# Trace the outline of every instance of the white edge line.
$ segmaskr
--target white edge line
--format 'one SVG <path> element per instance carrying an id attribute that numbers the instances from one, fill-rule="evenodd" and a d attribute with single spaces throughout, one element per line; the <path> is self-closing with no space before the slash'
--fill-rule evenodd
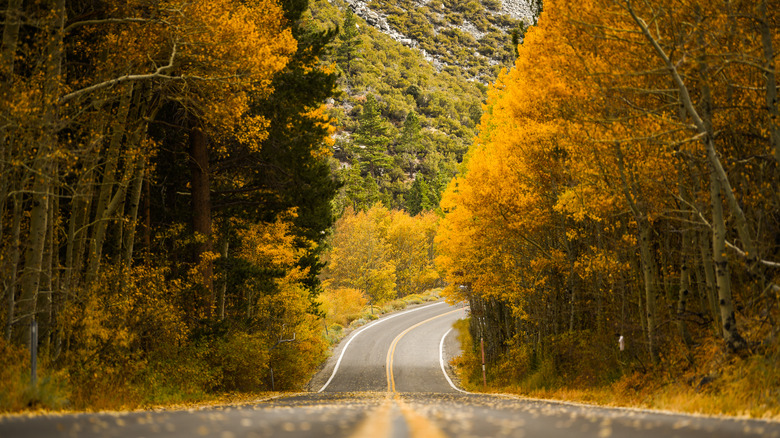
<path id="1" fill-rule="evenodd" d="M 332 373 L 329 379 L 317 393 L 323 392 L 329 385 L 335 376 L 346 351 L 351 342 L 363 331 L 380 323 L 401 315 L 407 314 L 415 311 L 425 309 L 436 305 L 445 304 L 442 300 L 439 302 L 398 313 L 393 314 L 387 317 L 379 319 L 371 323 L 364 326 L 353 334 L 344 346 L 339 357 Z"/>
<path id="2" fill-rule="evenodd" d="M 454 328 L 450 328 L 442 337 L 440 342 L 439 349 L 439 356 L 441 369 L 446 379 L 452 388 L 460 392 L 465 393 L 469 393 L 461 389 L 456 386 L 451 379 L 445 369 L 443 349 L 445 339 Z"/>

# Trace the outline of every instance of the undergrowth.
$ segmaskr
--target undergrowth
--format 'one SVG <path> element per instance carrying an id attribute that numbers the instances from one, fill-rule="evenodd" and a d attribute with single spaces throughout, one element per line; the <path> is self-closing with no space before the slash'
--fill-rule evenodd
<path id="1" fill-rule="evenodd" d="M 464 353 L 452 361 L 464 388 L 473 392 L 517 394 L 526 397 L 590 403 L 600 405 L 645 408 L 708 415 L 723 415 L 780 420 L 780 352 L 777 347 L 741 356 L 727 355 L 722 345 L 713 340 L 687 349 L 683 346 L 679 346 L 653 366 L 646 366 L 616 350 L 600 356 L 593 343 L 585 342 L 590 347 L 570 345 L 574 357 L 565 357 L 567 339 L 550 339 L 557 348 L 553 354 L 550 347 L 534 356 L 527 348 L 513 347 L 496 362 L 487 364 L 487 387 L 483 386 L 479 345 L 474 345 L 467 320 L 461 320 L 455 324 Z"/>

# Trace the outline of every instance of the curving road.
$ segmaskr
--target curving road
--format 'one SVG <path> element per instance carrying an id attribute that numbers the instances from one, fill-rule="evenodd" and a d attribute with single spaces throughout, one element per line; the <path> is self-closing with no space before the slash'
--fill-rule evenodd
<path id="1" fill-rule="evenodd" d="M 339 345 L 331 359 L 309 384 L 311 390 L 319 392 L 364 392 L 368 391 L 427 392 L 443 393 L 458 392 L 449 382 L 441 367 L 441 362 L 446 362 L 460 350 L 454 335 L 450 330 L 454 322 L 466 316 L 466 309 L 460 306 L 451 307 L 441 301 L 384 317 L 355 331 Z M 440 356 L 443 349 L 445 358 Z"/>
<path id="2" fill-rule="evenodd" d="M 339 344 L 331 358 L 310 383 L 310 393 L 263 400 L 248 405 L 216 407 L 179 411 L 148 411 L 144 412 L 35 416 L 8 416 L 0 418 L 0 437 L 193 437 L 204 436 L 225 438 L 254 437 L 446 437 L 611 437 L 716 437 L 757 437 L 780 438 L 780 423 L 690 416 L 640 410 L 599 408 L 594 406 L 465 393 L 452 383 L 445 371 L 448 360 L 460 350 L 451 328 L 454 321 L 465 316 L 466 309 L 438 302 L 383 317 L 353 332 Z"/>

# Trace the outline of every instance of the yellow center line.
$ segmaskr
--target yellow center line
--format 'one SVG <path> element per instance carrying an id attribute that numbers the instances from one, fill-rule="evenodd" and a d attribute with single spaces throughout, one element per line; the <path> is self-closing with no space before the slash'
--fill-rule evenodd
<path id="1" fill-rule="evenodd" d="M 409 406 L 401 399 L 400 394 L 395 393 L 395 400 L 406 422 L 410 433 L 410 437 L 415 438 L 446 438 L 446 435 L 432 422 Z"/>
<path id="2" fill-rule="evenodd" d="M 386 365 L 388 391 L 385 401 L 377 408 L 370 412 L 366 419 L 359 425 L 350 438 L 367 438 L 388 437 L 392 436 L 393 420 L 397 414 L 393 413 L 397 409 L 404 418 L 412 438 L 445 438 L 444 433 L 435 425 L 404 402 L 396 391 L 393 370 L 394 354 L 398 342 L 410 331 L 424 324 L 464 309 L 456 309 L 430 318 L 420 322 L 408 328 L 398 335 L 392 342 L 387 354 Z M 392 393 L 394 397 L 390 398 Z"/>
<path id="3" fill-rule="evenodd" d="M 386 363 L 387 385 L 388 383 L 387 391 L 392 393 L 396 392 L 393 368 L 395 350 L 398 343 L 406 334 L 415 328 L 439 318 L 464 310 L 462 309 L 457 309 L 433 317 L 420 322 L 408 328 L 398 335 L 392 342 L 387 355 Z"/>
<path id="4" fill-rule="evenodd" d="M 374 438 L 391 437 L 392 425 L 392 411 L 393 403 L 388 394 L 382 404 L 367 415 L 365 419 L 361 422 L 350 436 L 350 438 Z"/>

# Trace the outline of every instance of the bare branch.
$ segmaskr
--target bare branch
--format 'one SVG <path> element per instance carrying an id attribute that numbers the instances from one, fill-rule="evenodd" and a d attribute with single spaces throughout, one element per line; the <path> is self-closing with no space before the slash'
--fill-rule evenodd
<path id="1" fill-rule="evenodd" d="M 155 72 L 150 74 L 127 75 L 87 87 L 70 93 L 60 98 L 60 103 L 64 103 L 88 93 L 107 88 L 126 82 L 133 81 L 139 81 L 157 78 L 162 78 L 175 79 L 178 77 L 173 77 L 163 74 L 174 67 L 174 63 L 177 52 L 177 47 L 175 43 L 174 45 L 167 65 L 157 68 Z"/>
<path id="2" fill-rule="evenodd" d="M 94 25 L 118 23 L 153 23 L 170 24 L 162 20 L 126 17 L 128 18 L 112 18 L 89 20 L 74 22 L 65 27 L 63 31 L 66 34 L 79 27 L 90 25 Z"/>
<path id="3" fill-rule="evenodd" d="M 780 268 L 780 263 L 768 260 L 760 259 L 755 255 L 751 255 L 727 240 L 725 240 L 725 245 L 735 251 L 740 256 L 748 260 L 753 260 L 762 265 L 773 268 Z M 681 197 L 677 195 L 676 198 L 683 203 L 689 206 L 696 214 L 702 223 L 711 229 L 713 228 L 709 221 L 704 216 L 700 210 L 694 205 Z"/>

